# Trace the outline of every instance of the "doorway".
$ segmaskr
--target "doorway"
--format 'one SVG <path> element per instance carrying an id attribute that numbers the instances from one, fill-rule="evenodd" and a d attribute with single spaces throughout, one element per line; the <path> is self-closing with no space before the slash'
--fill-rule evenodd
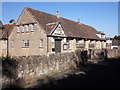
<path id="1" fill-rule="evenodd" d="M 55 53 L 57 53 L 61 52 L 61 39 L 55 39 Z"/>

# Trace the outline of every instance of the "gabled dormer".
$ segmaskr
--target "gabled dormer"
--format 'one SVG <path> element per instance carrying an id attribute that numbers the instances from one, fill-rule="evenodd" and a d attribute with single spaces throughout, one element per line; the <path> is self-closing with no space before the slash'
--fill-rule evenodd
<path id="1" fill-rule="evenodd" d="M 54 36 L 65 36 L 65 34 L 62 26 L 60 22 L 57 22 L 52 25 L 50 25 L 52 29 L 50 33 L 49 34 L 49 35 Z"/>
<path id="2" fill-rule="evenodd" d="M 96 35 L 100 38 L 105 38 L 105 33 L 102 31 L 98 31 L 98 33 Z"/>

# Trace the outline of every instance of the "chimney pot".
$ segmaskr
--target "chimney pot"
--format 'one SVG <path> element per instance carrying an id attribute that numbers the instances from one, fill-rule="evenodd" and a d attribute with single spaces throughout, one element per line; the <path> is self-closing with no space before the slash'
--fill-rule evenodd
<path id="1" fill-rule="evenodd" d="M 80 24 L 80 20 L 79 18 L 77 22 Z"/>
<path id="2" fill-rule="evenodd" d="M 60 18 L 60 15 L 59 17 L 60 13 L 59 11 L 56 11 L 56 14 L 57 18 Z"/>

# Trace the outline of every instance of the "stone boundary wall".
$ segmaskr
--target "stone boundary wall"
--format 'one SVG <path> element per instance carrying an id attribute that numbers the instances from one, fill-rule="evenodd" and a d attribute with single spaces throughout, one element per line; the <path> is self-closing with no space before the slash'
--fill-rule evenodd
<path id="1" fill-rule="evenodd" d="M 107 57 L 109 58 L 113 58 L 120 57 L 120 49 L 108 49 L 107 52 Z"/>
<path id="2" fill-rule="evenodd" d="M 3 88 L 7 86 L 8 85 L 12 84 L 13 85 L 17 85 L 22 87 L 26 85 L 34 82 L 38 80 L 45 79 L 43 78 L 47 77 L 60 73 L 65 72 L 67 70 L 73 69 L 78 67 L 83 64 L 87 64 L 86 63 L 88 59 L 88 58 L 92 60 L 103 60 L 107 58 L 112 58 L 119 57 L 120 55 L 120 50 L 107 50 L 103 49 L 105 50 L 89 50 L 88 52 L 83 50 L 78 50 L 74 52 L 64 53 L 58 53 L 49 55 L 35 56 L 30 56 L 24 57 L 26 56 L 13 57 L 9 59 L 5 60 L 2 61 L 2 82 Z"/>
<path id="3" fill-rule="evenodd" d="M 22 87 L 27 84 L 29 84 L 35 82 L 36 80 L 40 80 L 45 78 L 46 77 L 54 75 L 65 71 L 68 70 L 76 68 L 80 64 L 81 60 L 81 51 L 74 51 L 76 52 L 65 53 L 61 53 L 53 54 L 46 56 L 48 55 L 40 56 L 33 56 L 23 57 L 25 56 L 18 57 L 14 57 L 10 60 L 7 60 L 3 61 L 3 78 L 2 83 L 3 81 L 3 87 L 5 87 L 10 84 L 15 84 L 22 85 Z"/>
<path id="4" fill-rule="evenodd" d="M 103 60 L 107 58 L 115 58 L 120 57 L 120 50 L 118 49 L 96 49 L 92 50 L 88 50 L 88 55 L 89 59 L 94 60 L 100 59 Z"/>

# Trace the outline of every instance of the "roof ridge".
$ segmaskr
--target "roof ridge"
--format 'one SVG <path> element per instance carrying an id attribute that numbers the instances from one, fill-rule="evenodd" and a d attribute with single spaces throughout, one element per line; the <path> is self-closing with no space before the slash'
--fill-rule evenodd
<path id="1" fill-rule="evenodd" d="M 80 24 L 76 21 L 71 20 L 66 18 L 60 17 L 61 18 L 57 18 L 57 16 L 52 14 L 37 10 L 32 8 L 26 7 L 23 8 L 26 9 L 30 14 L 31 12 L 31 14 L 37 21 L 45 31 L 47 35 L 48 33 L 49 35 L 50 31 L 47 31 L 46 28 L 46 24 L 49 23 L 61 21 L 62 22 L 67 36 L 74 37 L 78 37 L 89 38 L 93 38 L 91 37 L 98 39 L 100 38 L 96 36 L 98 35 L 94 34 L 98 31 L 93 27 L 85 24 Z M 87 31 L 88 32 L 84 32 L 84 30 L 87 30 Z M 86 29 L 90 29 L 88 30 Z"/>
<path id="2" fill-rule="evenodd" d="M 9 24 L 2 24 L 5 25 L 11 25 Z"/>
<path id="3" fill-rule="evenodd" d="M 61 17 L 63 19 L 65 19 L 71 21 L 80 25 L 78 22 L 65 18 Z"/>
<path id="4" fill-rule="evenodd" d="M 15 23 L 13 24 L 3 24 L 3 26 L 6 25 L 15 25 Z"/>
<path id="5" fill-rule="evenodd" d="M 54 16 L 55 16 L 55 15 L 48 13 L 38 10 L 28 7 L 25 7 L 23 8 L 30 9 L 40 12 L 47 14 Z"/>
<path id="6" fill-rule="evenodd" d="M 25 8 L 34 10 L 40 12 L 51 15 L 51 16 L 55 16 L 55 17 L 57 16 L 49 13 L 48 13 L 38 10 L 28 7 L 23 7 Z M 61 17 L 59 18 L 65 19 L 71 21 L 75 23 L 77 23 L 77 22 L 63 17 Z"/>

